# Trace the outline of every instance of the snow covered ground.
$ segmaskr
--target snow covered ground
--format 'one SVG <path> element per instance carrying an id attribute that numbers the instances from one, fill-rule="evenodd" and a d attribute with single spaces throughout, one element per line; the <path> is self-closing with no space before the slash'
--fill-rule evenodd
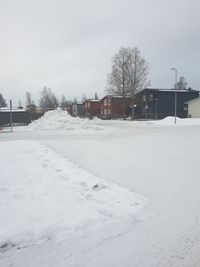
<path id="1" fill-rule="evenodd" d="M 38 240 L 41 242 L 46 242 L 53 239 L 57 242 L 72 240 L 66 249 L 72 253 L 71 243 L 76 239 L 81 237 L 88 238 L 97 231 L 107 231 L 106 239 L 114 234 L 115 225 L 118 225 L 117 231 L 127 231 L 127 225 L 129 228 L 137 222 L 137 212 L 148 202 L 145 198 L 113 183 L 98 178 L 59 156 L 54 152 L 36 141 L 9 141 L 1 143 L 1 148 L 3 152 L 0 157 L 0 212 L 1 216 L 0 227 L 0 252 L 4 253 L 25 248 L 27 249 L 33 245 L 37 244 Z M 14 258 L 7 261 L 7 257 L 1 259 L 4 266 L 12 263 L 17 265 L 18 259 Z M 86 240 L 84 249 L 88 249 Z M 102 237 L 98 241 L 98 236 L 95 242 L 100 242 Z M 18 265 L 22 267 L 22 262 Z"/>
<path id="2" fill-rule="evenodd" d="M 141 123 L 128 121 L 92 121 L 94 128 L 82 130 L 27 130 L 23 128 L 12 133 L 0 133 L 0 146 L 3 151 L 2 158 L 0 165 L 6 166 L 6 158 L 10 158 L 13 168 L 4 169 L 3 179 L 1 171 L 0 178 L 4 184 L 8 176 L 7 184 L 1 193 L 0 207 L 9 207 L 10 211 L 1 223 L 5 230 L 0 230 L 2 242 L 0 257 L 0 266 L 49 266 L 98 267 L 102 266 L 155 267 L 181 266 L 188 267 L 200 267 L 200 166 L 199 162 L 200 146 L 199 140 L 200 130 L 199 120 L 194 121 L 187 119 L 173 126 L 173 118 L 169 118 L 164 121 L 153 123 L 145 122 Z M 19 163 L 16 156 L 12 156 L 12 145 L 26 167 L 33 161 L 31 169 L 37 177 L 35 181 L 32 177 L 19 170 Z M 75 218 L 79 215 L 75 223 L 63 212 L 67 207 Z M 22 228 L 15 227 L 14 219 L 21 217 Z M 17 175 L 13 187 L 8 173 Z M 65 195 L 65 192 L 75 192 L 70 197 Z M 101 185 L 99 190 L 95 190 L 95 184 Z M 36 217 L 34 212 L 36 208 L 40 211 Z M 70 202 L 70 207 L 64 203 L 66 199 Z M 99 125 L 103 130 L 93 130 Z M 22 204 L 25 197 L 28 205 Z M 87 199 L 88 190 L 92 198 Z M 19 197 L 19 192 L 23 193 L 23 199 Z M 77 192 L 81 192 L 81 202 Z M 118 211 L 119 198 L 121 207 Z M 19 190 L 26 187 L 27 191 Z M 106 194 L 112 191 L 112 196 Z M 44 177 L 48 173 L 48 179 Z M 101 213 L 102 208 L 106 212 Z"/>

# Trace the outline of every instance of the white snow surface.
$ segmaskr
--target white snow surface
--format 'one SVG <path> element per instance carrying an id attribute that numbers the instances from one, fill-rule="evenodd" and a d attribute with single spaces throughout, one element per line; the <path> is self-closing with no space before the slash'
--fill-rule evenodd
<path id="1" fill-rule="evenodd" d="M 8 141 L 1 144 L 1 151 L 5 151 L 0 156 L 0 212 L 1 216 L 0 225 L 0 252 L 15 246 L 29 246 L 26 244 L 35 242 L 41 239 L 50 239 L 54 238 L 58 240 L 63 239 L 68 239 L 74 232 L 83 234 L 85 232 L 95 230 L 100 230 L 119 222 L 128 220 L 134 222 L 137 218 L 137 212 L 148 202 L 145 198 L 113 183 L 100 179 L 93 175 L 81 169 L 77 166 L 36 141 Z"/>
<path id="2" fill-rule="evenodd" d="M 181 118 L 177 117 L 176 120 L 176 124 L 179 125 L 200 125 L 200 119 L 196 118 Z M 155 121 L 151 121 L 155 124 L 160 125 L 158 124 L 163 125 L 174 125 L 175 123 L 175 117 L 171 116 L 169 116 L 161 120 Z"/>
<path id="3" fill-rule="evenodd" d="M 31 166 L 30 171 L 36 168 L 50 177 L 50 188 L 55 188 L 55 194 L 46 193 L 50 199 L 55 197 L 57 190 L 62 193 L 56 196 L 61 199 L 66 199 L 63 194 L 64 186 L 58 190 L 61 179 L 64 184 L 69 165 L 74 166 L 79 177 L 89 176 L 96 181 L 88 186 L 94 196 L 94 202 L 88 200 L 91 204 L 96 202 L 96 194 L 103 191 L 93 191 L 95 184 L 101 184 L 98 189 L 104 187 L 106 181 L 112 185 L 118 184 L 130 192 L 137 192 L 142 195 L 133 194 L 135 199 L 138 195 L 140 200 L 137 211 L 135 204 L 133 213 L 129 213 L 129 208 L 124 211 L 125 215 L 120 216 L 117 209 L 115 216 L 109 216 L 110 210 L 103 216 L 99 210 L 99 206 L 94 204 L 95 209 L 84 209 L 89 211 L 88 219 L 81 220 L 82 214 L 76 223 L 82 227 L 71 227 L 70 221 L 65 229 L 65 216 L 48 216 L 52 218 L 52 223 L 38 215 L 39 223 L 33 224 L 25 231 L 17 229 L 6 236 L 2 235 L 0 258 L 0 266 L 28 267 L 95 267 L 134 267 L 200 267 L 200 166 L 199 162 L 200 148 L 200 119 L 177 119 L 177 125 L 174 124 L 174 116 L 160 121 L 109 121 L 91 120 L 92 125 L 103 127 L 104 131 L 99 131 L 77 127 L 77 131 L 63 130 L 31 130 L 15 127 L 13 132 L 0 131 L 1 167 L 0 179 L 9 177 L 9 173 L 13 173 L 13 177 L 19 173 L 22 177 L 26 176 L 15 165 L 15 161 L 19 162 L 15 154 L 19 155 L 25 147 L 35 146 L 34 152 L 42 153 L 42 157 L 31 157 L 31 153 L 23 152 L 22 163 L 34 162 Z M 14 193 L 8 196 L 4 195 L 8 202 L 17 205 L 16 190 L 12 189 Z M 7 149 L 11 150 L 11 139 L 20 149 L 20 153 L 13 152 L 8 154 Z M 55 166 L 62 164 L 62 168 L 68 167 L 66 171 L 54 171 L 61 168 L 52 169 L 55 161 Z M 48 162 L 50 153 L 53 153 L 51 164 L 51 169 Z M 48 185 L 41 174 L 41 185 Z M 38 191 L 38 181 L 36 186 L 31 185 L 30 191 L 34 188 Z M 39 194 L 42 206 L 44 201 L 43 194 Z M 8 227 L 15 218 L 10 215 Z M 22 181 L 15 183 L 15 187 L 19 186 Z M 24 214 L 24 220 L 31 222 L 25 217 L 28 212 Z M 17 171 L 11 171 L 12 164 Z M 82 186 L 76 185 L 83 193 Z M 59 203 L 65 211 L 65 205 Z M 12 159 L 5 162 L 5 157 Z M 75 177 L 70 170 L 70 177 Z M 0 204 L 5 200 L 2 196 Z M 68 214 L 76 214 L 76 210 Z M 48 155 L 46 159 L 43 152 Z M 9 167 L 5 168 L 9 161 Z M 56 211 L 51 212 L 55 215 Z"/>
<path id="4" fill-rule="evenodd" d="M 130 123 L 135 124 L 144 124 L 142 125 L 148 124 L 146 125 L 151 124 L 159 126 L 159 125 L 162 126 L 166 125 L 166 126 L 170 125 L 174 126 L 175 122 L 175 117 L 171 116 L 169 116 L 165 118 L 160 120 L 139 120 L 131 121 L 129 118 Z M 196 125 L 200 125 L 200 118 L 181 118 L 177 117 L 176 120 L 176 126 L 181 126 Z"/>
<path id="5" fill-rule="evenodd" d="M 54 110 L 46 112 L 42 117 L 35 121 L 30 124 L 27 128 L 30 130 L 83 130 L 87 129 L 92 130 L 102 130 L 103 128 L 94 124 L 91 120 L 85 118 L 85 119 L 70 116 L 67 111 L 63 111 L 60 109 L 56 109 L 58 110 Z"/>

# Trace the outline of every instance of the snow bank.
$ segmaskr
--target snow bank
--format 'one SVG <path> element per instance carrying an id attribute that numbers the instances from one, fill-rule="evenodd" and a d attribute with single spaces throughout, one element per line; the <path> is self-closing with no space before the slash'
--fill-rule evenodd
<path id="1" fill-rule="evenodd" d="M 127 121 L 137 125 L 143 124 L 141 125 L 152 125 L 150 124 L 157 125 L 174 125 L 175 123 L 175 118 L 173 116 L 169 116 L 165 118 L 160 120 L 138 120 L 134 121 L 128 120 Z M 181 118 L 177 117 L 176 120 L 176 124 L 179 125 L 200 125 L 200 118 Z M 125 122 L 126 124 L 126 121 Z"/>
<path id="2" fill-rule="evenodd" d="M 0 225 L 0 251 L 10 246 L 14 246 L 32 240 L 39 240 L 45 237 L 47 240 L 55 236 L 65 236 L 65 239 L 71 233 L 76 232 L 81 234 L 86 229 L 94 229 L 122 221 L 127 217 L 129 221 L 136 216 L 138 211 L 146 204 L 146 199 L 140 195 L 131 192 L 115 184 L 100 179 L 81 169 L 36 141 L 11 141 L 7 142 L 1 142 L 1 150 L 5 152 L 0 154 L 0 212 L 1 216 Z"/>
<path id="3" fill-rule="evenodd" d="M 176 123 L 179 125 L 200 125 L 200 119 L 194 118 L 181 118 L 177 117 L 176 119 Z M 156 121 L 152 122 L 155 124 L 168 125 L 174 125 L 175 123 L 175 117 L 171 116 L 169 116 L 161 120 Z"/>
<path id="4" fill-rule="evenodd" d="M 32 130 L 80 130 L 84 129 L 99 130 L 103 129 L 102 127 L 95 125 L 93 121 L 88 119 L 83 119 L 75 117 L 71 117 L 66 111 L 64 111 L 57 109 L 58 110 L 49 111 L 44 114 L 44 116 L 33 122 L 27 127 L 27 129 Z"/>

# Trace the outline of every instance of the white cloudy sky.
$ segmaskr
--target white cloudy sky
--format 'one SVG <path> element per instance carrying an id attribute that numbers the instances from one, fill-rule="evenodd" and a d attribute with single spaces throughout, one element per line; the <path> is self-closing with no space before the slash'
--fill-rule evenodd
<path id="1" fill-rule="evenodd" d="M 39 98 L 39 93 L 45 85 L 51 88 L 59 98 L 63 94 L 70 99 L 74 97 L 81 99 L 83 93 L 92 98 L 96 90 L 99 95 L 103 97 L 107 76 L 111 68 L 111 57 L 118 51 L 121 46 L 136 46 L 140 49 L 143 56 L 150 64 L 150 78 L 152 87 L 172 87 L 174 82 L 174 73 L 169 69 L 176 66 L 179 75 L 185 76 L 189 86 L 200 90 L 200 77 L 199 73 L 200 55 L 200 0 L 194 0 L 83 0 L 0 0 L 0 91 L 6 99 L 24 100 L 26 91 L 30 91 L 35 101 Z"/>

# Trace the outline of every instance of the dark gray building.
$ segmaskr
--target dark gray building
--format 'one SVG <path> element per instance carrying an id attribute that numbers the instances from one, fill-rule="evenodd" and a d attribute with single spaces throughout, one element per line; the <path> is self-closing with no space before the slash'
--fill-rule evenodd
<path id="1" fill-rule="evenodd" d="M 83 117 L 84 115 L 84 111 L 83 104 L 75 102 L 73 103 L 72 103 L 70 108 L 71 114 L 71 116 L 76 117 Z"/>
<path id="2" fill-rule="evenodd" d="M 11 110 L 12 114 L 12 120 L 13 124 L 18 125 L 26 125 L 30 123 L 31 122 L 31 118 L 30 113 L 22 109 Z M 10 110 L 5 108 L 6 109 L 0 109 L 0 126 L 8 126 L 10 123 Z"/>
<path id="3" fill-rule="evenodd" d="M 146 88 L 138 93 L 135 98 L 134 113 L 136 119 L 160 119 L 164 118 L 168 116 L 174 116 L 175 112 L 175 93 L 177 96 L 177 116 L 181 118 L 187 118 L 187 105 L 185 105 L 186 102 L 195 98 L 199 97 L 199 91 L 191 89 L 176 90 L 174 89 L 160 89 L 150 88 Z"/>

